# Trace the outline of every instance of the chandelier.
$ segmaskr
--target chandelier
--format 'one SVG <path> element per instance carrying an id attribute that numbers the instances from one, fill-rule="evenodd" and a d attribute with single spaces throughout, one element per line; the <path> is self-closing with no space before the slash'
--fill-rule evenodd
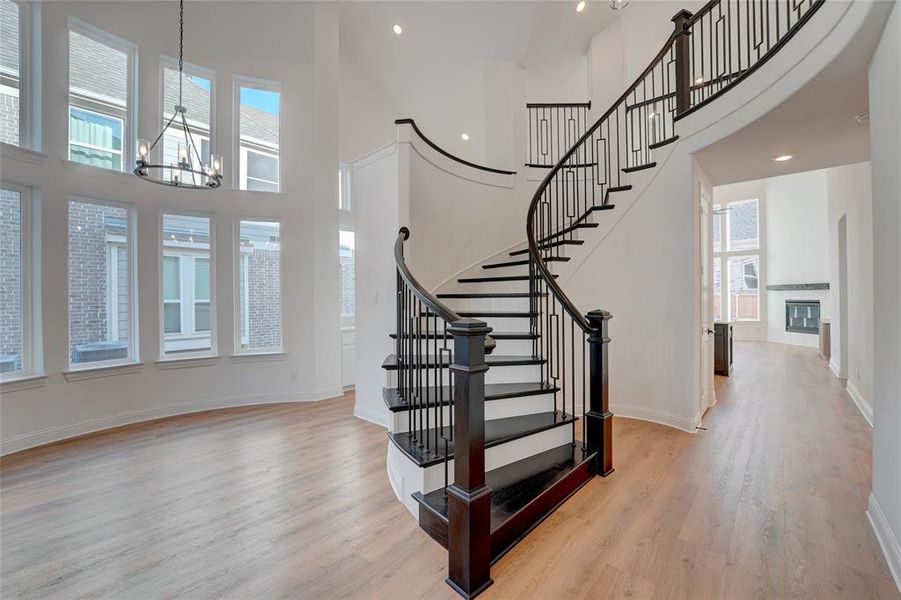
<path id="1" fill-rule="evenodd" d="M 138 139 L 136 165 L 133 173 L 143 179 L 163 185 L 193 189 L 212 189 L 220 187 L 222 183 L 223 160 L 221 155 L 212 154 L 209 165 L 205 165 L 195 143 L 186 119 L 187 110 L 183 105 L 182 97 L 183 77 L 183 14 L 184 0 L 180 0 L 179 27 L 179 58 L 178 62 L 179 76 L 178 102 L 174 107 L 172 114 L 152 144 L 145 139 Z M 152 153 L 174 122 L 173 132 L 182 129 L 176 133 L 177 147 L 177 163 L 163 164 L 163 157 L 158 165 L 151 162 Z M 166 138 L 171 140 L 173 136 Z"/>
<path id="2" fill-rule="evenodd" d="M 620 10 L 629 4 L 630 0 L 609 0 L 610 7 L 614 10 Z"/>

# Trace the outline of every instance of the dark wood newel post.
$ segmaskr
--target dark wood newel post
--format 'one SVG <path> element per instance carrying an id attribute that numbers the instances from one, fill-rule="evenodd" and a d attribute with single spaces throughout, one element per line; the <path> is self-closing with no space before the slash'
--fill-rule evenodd
<path id="1" fill-rule="evenodd" d="M 676 38 L 674 42 L 675 48 L 676 107 L 676 115 L 681 114 L 691 106 L 690 39 L 690 32 L 687 26 L 688 20 L 692 17 L 692 13 L 683 9 L 672 18 L 675 28 Z"/>
<path id="2" fill-rule="evenodd" d="M 613 472 L 613 415 L 609 410 L 608 385 L 608 322 L 613 316 L 608 312 L 601 310 L 590 311 L 586 316 L 593 329 L 588 338 L 590 351 L 589 360 L 589 391 L 590 401 L 589 410 L 586 416 L 586 443 L 589 452 L 596 451 L 597 455 L 595 466 L 596 473 L 602 476 L 606 476 Z"/>
<path id="3" fill-rule="evenodd" d="M 485 483 L 485 462 L 484 377 L 488 368 L 485 362 L 485 338 L 491 330 L 484 322 L 473 319 L 461 319 L 452 323 L 447 332 L 454 337 L 453 363 L 450 368 L 453 374 L 454 400 L 454 483 L 448 486 L 448 553 L 449 567 L 448 584 L 465 598 L 473 598 L 493 583 L 490 577 L 491 543 L 490 536 L 490 490 Z"/>

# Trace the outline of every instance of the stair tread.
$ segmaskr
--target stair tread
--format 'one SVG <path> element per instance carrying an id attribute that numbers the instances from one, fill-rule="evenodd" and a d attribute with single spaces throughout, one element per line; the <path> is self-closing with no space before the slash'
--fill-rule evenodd
<path id="1" fill-rule="evenodd" d="M 545 237 L 538 241 L 543 244 L 543 243 L 570 232 L 576 229 L 585 228 L 594 228 L 599 227 L 599 223 L 578 222 Z"/>
<path id="2" fill-rule="evenodd" d="M 656 167 L 657 163 L 655 162 L 651 162 L 645 164 L 629 167 L 623 168 L 622 171 L 626 173 L 631 173 L 642 170 L 651 168 Z"/>
<path id="3" fill-rule="evenodd" d="M 524 266 L 528 265 L 529 261 L 528 259 L 520 259 L 522 260 L 517 260 L 486 264 L 481 266 L 484 269 L 489 269 L 518 266 Z M 545 259 L 548 261 L 565 262 L 570 260 L 570 257 L 561 257 L 556 256 Z"/>
<path id="4" fill-rule="evenodd" d="M 540 358 L 535 358 L 530 356 L 508 355 L 496 355 L 492 354 L 485 357 L 486 364 L 490 367 L 495 367 L 544 364 L 547 360 Z M 421 366 L 432 366 L 439 362 L 444 366 L 448 366 L 447 355 L 440 356 L 440 361 L 433 355 L 419 356 Z M 389 354 L 383 363 L 382 368 L 386 370 L 397 370 L 398 367 L 396 354 Z M 418 363 L 411 363 L 412 366 Z M 425 361 L 421 361 L 424 357 Z"/>
<path id="5" fill-rule="evenodd" d="M 537 339 L 540 335 L 527 332 L 501 332 L 493 331 L 488 335 L 496 340 L 510 340 Z M 434 331 L 428 331 L 418 334 L 412 334 L 414 339 L 422 338 L 431 339 L 453 339 L 452 335 L 443 331 L 436 332 Z M 388 336 L 393 339 L 397 339 L 397 333 L 392 333 Z"/>
<path id="6" fill-rule="evenodd" d="M 485 447 L 489 448 L 537 433 L 572 423 L 576 418 L 558 411 L 543 412 L 485 421 Z M 388 433 L 393 443 L 405 454 L 421 467 L 426 467 L 441 463 L 445 458 L 444 440 L 439 437 L 437 448 L 427 449 L 411 439 L 409 432 Z M 432 445 L 439 428 L 431 428 L 424 433 L 432 440 Z M 453 442 L 448 442 L 447 457 L 452 459 L 454 452 Z M 449 434 L 449 426 L 442 429 L 446 438 Z"/>
<path id="7" fill-rule="evenodd" d="M 490 471 L 485 474 L 487 487 L 491 488 L 491 532 L 495 532 L 513 515 L 560 481 L 567 475 L 593 456 L 588 454 L 578 445 L 565 444 Z M 442 488 L 425 494 L 418 493 L 414 494 L 415 499 L 447 523 L 448 512 L 447 497 Z"/>
<path id="8" fill-rule="evenodd" d="M 581 245 L 585 243 L 584 240 L 561 240 L 539 245 L 539 250 L 543 250 L 564 245 Z M 529 253 L 527 248 L 522 249 L 510 252 L 510 256 L 515 256 Z"/>
<path id="9" fill-rule="evenodd" d="M 615 208 L 615 204 L 605 204 L 603 205 L 595 206 L 588 210 L 593 211 L 600 211 L 611 210 Z"/>
<path id="10" fill-rule="evenodd" d="M 675 135 L 671 137 L 649 145 L 648 148 L 651 150 L 657 149 L 664 146 L 674 142 L 679 139 L 679 135 Z"/>
<path id="11" fill-rule="evenodd" d="M 489 282 L 512 281 L 528 281 L 531 277 L 527 275 L 491 276 L 464 278 L 460 278 L 456 281 L 460 283 L 480 283 Z M 555 273 L 552 277 L 556 278 L 558 277 Z M 532 277 L 532 279 L 540 279 L 537 277 Z"/>
<path id="12" fill-rule="evenodd" d="M 528 292 L 478 292 L 474 293 L 441 293 L 437 294 L 437 298 L 453 298 L 462 299 L 485 298 L 528 298 L 540 295 L 546 295 L 546 293 L 536 294 L 531 294 Z"/>
<path id="13" fill-rule="evenodd" d="M 485 400 L 489 401 L 554 393 L 559 390 L 559 387 L 549 387 L 540 382 L 529 382 L 525 383 L 503 383 L 485 384 Z M 445 386 L 441 388 L 435 386 L 424 388 L 421 401 L 427 407 L 432 407 L 439 404 L 444 405 L 449 404 L 450 392 L 450 386 Z M 401 397 L 397 388 L 383 388 L 383 398 L 389 410 L 393 412 L 402 412 L 410 409 L 410 405 Z"/>
<path id="14" fill-rule="evenodd" d="M 476 310 L 474 311 L 458 311 L 457 314 L 462 317 L 476 318 L 480 317 L 493 318 L 528 318 L 532 316 L 537 316 L 537 312 L 521 311 L 482 311 Z M 424 311 L 420 316 L 427 316 L 431 314 Z"/>

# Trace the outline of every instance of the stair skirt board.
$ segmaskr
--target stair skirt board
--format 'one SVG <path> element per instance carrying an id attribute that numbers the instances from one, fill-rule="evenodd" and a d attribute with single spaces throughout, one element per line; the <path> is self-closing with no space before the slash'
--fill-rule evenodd
<path id="1" fill-rule="evenodd" d="M 398 448 L 395 444 L 388 439 L 387 468 L 392 487 L 399 499 L 416 519 L 419 515 L 419 503 L 412 497 L 415 492 L 427 493 L 444 487 L 444 462 L 424 468 L 420 467 Z M 562 445 L 570 443 L 571 427 L 563 426 L 539 432 L 485 449 L 485 471 L 496 469 Z M 448 463 L 448 481 L 453 483 L 453 472 L 454 462 L 452 458 Z"/>
<path id="2" fill-rule="evenodd" d="M 542 379 L 541 374 L 542 365 L 538 364 L 534 365 L 499 366 L 491 368 L 485 373 L 485 384 L 498 383 L 516 383 L 526 381 L 539 381 Z M 387 371 L 387 387 L 397 387 L 397 371 Z M 445 369 L 445 381 L 447 381 L 447 369 Z"/>
<path id="3" fill-rule="evenodd" d="M 547 394 L 526 396 L 489 401 L 485 403 L 485 421 L 504 418 L 551 411 L 554 411 L 554 394 Z M 434 407 L 418 411 L 421 415 L 416 418 L 426 419 L 432 428 L 439 421 L 445 424 L 450 424 L 450 406 L 445 406 L 440 408 Z M 409 424 L 411 415 L 409 411 L 399 411 L 397 412 L 389 412 L 389 429 L 390 433 L 406 432 L 410 430 Z"/>

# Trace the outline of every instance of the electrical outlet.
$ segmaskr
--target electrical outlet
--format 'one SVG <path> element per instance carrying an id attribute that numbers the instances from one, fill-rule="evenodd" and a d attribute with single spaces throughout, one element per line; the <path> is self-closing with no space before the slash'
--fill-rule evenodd
<path id="1" fill-rule="evenodd" d="M 296 381 L 297 379 L 298 373 L 297 375 L 297 370 L 291 370 L 289 376 L 291 381 Z"/>
<path id="2" fill-rule="evenodd" d="M 857 368 L 856 371 L 856 378 L 859 382 L 861 378 L 861 372 L 860 368 Z"/>

